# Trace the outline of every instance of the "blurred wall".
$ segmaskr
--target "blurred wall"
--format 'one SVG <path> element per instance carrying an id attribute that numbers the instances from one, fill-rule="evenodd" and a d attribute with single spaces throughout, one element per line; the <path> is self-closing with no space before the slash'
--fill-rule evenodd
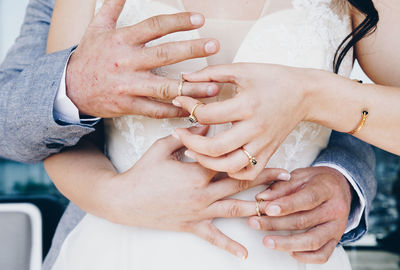
<path id="1" fill-rule="evenodd" d="M 25 9 L 28 3 L 28 0 L 0 0 L 0 62 L 2 61 L 8 49 L 13 43 L 16 37 L 18 36 L 19 30 L 23 20 L 25 12 Z"/>

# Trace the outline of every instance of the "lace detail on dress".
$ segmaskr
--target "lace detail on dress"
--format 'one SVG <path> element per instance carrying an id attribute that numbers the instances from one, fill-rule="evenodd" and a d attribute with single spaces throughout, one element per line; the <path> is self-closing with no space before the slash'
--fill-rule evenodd
<path id="1" fill-rule="evenodd" d="M 344 0 L 292 0 L 293 8 L 274 12 L 258 20 L 251 29 L 237 52 L 234 62 L 246 62 L 273 63 L 292 66 L 322 69 L 332 71 L 334 55 L 338 46 L 351 30 L 351 26 L 348 8 Z M 180 119 L 157 120 L 139 116 L 126 116 L 112 120 L 112 124 L 108 129 L 108 153 L 115 166 L 121 171 L 129 169 L 157 139 L 171 134 L 176 127 L 189 127 L 188 121 Z M 327 145 L 330 134 L 330 130 L 312 123 L 300 123 L 296 128 L 287 138 L 270 160 L 268 167 L 281 167 L 291 170 L 296 168 L 309 166 L 321 150 Z M 134 24 L 152 16 L 163 13 L 174 13 L 180 11 L 159 1 L 145 0 L 128 0 L 118 22 L 118 27 Z M 195 71 L 204 68 L 207 64 L 204 59 L 197 59 L 152 70 L 157 75 L 178 79 L 181 72 Z M 200 38 L 198 31 L 175 33 L 150 42 L 146 46 L 152 46 L 162 43 Z M 341 66 L 341 75 L 349 76 L 352 66 L 352 56 L 350 52 Z M 213 129 L 220 131 L 227 128 L 222 126 L 218 126 Z M 102 0 L 98 0 L 96 10 L 102 5 Z"/>

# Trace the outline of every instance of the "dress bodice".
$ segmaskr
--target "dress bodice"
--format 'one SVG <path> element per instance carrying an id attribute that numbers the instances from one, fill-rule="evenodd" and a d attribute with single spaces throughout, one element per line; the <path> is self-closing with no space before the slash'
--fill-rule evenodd
<path id="1" fill-rule="evenodd" d="M 190 60 L 173 65 L 159 68 L 153 71 L 159 75 L 179 79 L 182 72 L 190 72 L 199 70 L 210 64 L 224 64 L 242 62 L 271 63 L 299 67 L 315 68 L 332 71 L 333 61 L 336 50 L 341 42 L 351 30 L 351 24 L 345 0 L 267 0 L 263 13 L 253 20 L 238 20 L 232 19 L 206 18 L 204 29 L 175 33 L 150 42 L 146 46 L 152 46 L 165 42 L 194 39 L 211 36 L 221 41 L 221 54 L 207 58 Z M 131 167 L 157 139 L 171 134 L 176 127 L 189 127 L 189 122 L 185 119 L 167 119 L 161 120 L 138 116 L 123 116 L 106 122 L 107 144 L 107 152 L 109 157 L 119 171 L 125 171 Z M 312 123 L 303 122 L 292 132 L 270 160 L 268 167 L 280 167 L 292 170 L 296 168 L 309 166 L 321 149 L 326 146 L 330 135 L 330 130 Z M 180 0 L 128 0 L 118 22 L 119 27 L 135 24 L 152 16 L 163 14 L 170 14 L 184 11 L 184 7 Z M 231 86 L 225 85 L 217 98 L 208 101 L 222 100 L 233 96 L 234 90 Z M 349 76 L 352 66 L 352 57 L 350 53 L 342 64 L 341 75 Z M 229 125 L 212 126 L 207 136 L 211 136 L 229 127 Z M 101 0 L 97 4 L 97 10 L 101 5 Z"/>
<path id="2" fill-rule="evenodd" d="M 145 270 L 162 269 L 193 270 L 216 269 L 246 270 L 263 269 L 288 270 L 321 270 L 352 269 L 343 248 L 337 247 L 330 260 L 325 265 L 306 265 L 299 263 L 288 254 L 277 250 L 266 249 L 262 244 L 263 236 L 270 233 L 286 234 L 296 232 L 268 232 L 249 229 L 247 218 L 215 219 L 214 223 L 223 233 L 242 244 L 249 250 L 249 257 L 245 262 L 241 262 L 226 252 L 189 233 L 160 231 L 146 228 L 130 227 L 115 224 L 88 214 L 67 238 L 64 244 L 53 270 L 120 269 L 136 269 Z M 251 21 L 243 22 L 235 20 L 212 18 L 204 29 L 195 31 L 175 33 L 151 42 L 148 47 L 164 42 L 199 38 L 210 34 L 221 41 L 223 53 L 212 58 L 191 60 L 157 69 L 155 73 L 177 79 L 182 72 L 198 71 L 211 63 L 227 64 L 233 62 L 247 62 L 270 63 L 327 70 L 332 71 L 334 55 L 338 46 L 351 30 L 351 24 L 345 0 L 269 0 L 260 18 Z M 124 171 L 130 168 L 157 139 L 171 134 L 175 128 L 188 126 L 188 120 L 182 119 L 158 120 L 140 116 L 127 116 L 106 121 L 106 127 L 108 156 L 119 171 Z M 330 130 L 311 123 L 300 123 L 280 147 L 267 166 L 281 167 L 291 170 L 296 168 L 309 166 L 317 156 L 320 150 L 326 146 L 330 135 Z M 118 22 L 118 26 L 130 25 L 155 15 L 183 11 L 183 7 L 178 0 L 127 0 L 126 5 Z M 236 195 L 237 198 L 254 201 L 254 195 L 266 187 L 257 187 Z M 342 65 L 341 74 L 348 77 L 352 66 L 352 57 L 350 53 Z M 231 97 L 234 89 L 224 85 L 223 91 L 216 99 L 222 100 Z M 210 136 L 230 126 L 222 125 L 211 128 Z M 97 9 L 102 5 L 99 0 Z"/>

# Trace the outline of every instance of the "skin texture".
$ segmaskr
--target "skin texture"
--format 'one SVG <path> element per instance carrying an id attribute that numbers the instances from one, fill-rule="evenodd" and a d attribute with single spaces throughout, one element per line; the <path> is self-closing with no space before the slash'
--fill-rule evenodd
<path id="1" fill-rule="evenodd" d="M 77 14 L 72 12 L 73 2 L 67 3 L 61 0 L 63 4 L 57 4 L 52 22 L 47 51 L 51 52 L 66 48 L 72 44 L 81 43 L 72 55 L 67 66 L 66 81 L 67 95 L 78 108 L 80 113 L 105 118 L 131 114 L 138 114 L 156 118 L 164 118 L 185 116 L 185 112 L 166 103 L 148 99 L 153 98 L 164 100 L 169 100 L 178 95 L 178 81 L 154 75 L 150 70 L 155 68 L 189 59 L 209 56 L 218 52 L 220 44 L 214 39 L 204 39 L 184 41 L 164 44 L 153 47 L 146 47 L 145 43 L 173 32 L 192 30 L 201 27 L 204 23 L 204 17 L 199 14 L 186 12 L 178 14 L 157 16 L 132 26 L 116 29 L 116 22 L 124 5 L 125 0 L 107 0 L 99 12 L 89 24 L 87 16 L 81 16 L 93 11 L 93 0 L 83 4 L 79 1 L 75 6 L 81 6 L 84 11 Z M 186 84 L 182 90 L 182 94 L 200 98 L 214 96 L 218 93 L 218 86 L 212 83 L 203 84 Z M 76 19 L 77 28 L 72 33 L 61 31 L 72 17 Z M 60 32 L 67 33 L 60 37 Z M 84 33 L 86 24 L 88 27 Z"/>
<path id="2" fill-rule="evenodd" d="M 257 195 L 257 199 L 261 199 L 267 202 L 265 209 L 267 216 L 259 217 L 253 217 L 249 219 L 249 226 L 255 229 L 269 231 L 292 230 L 306 230 L 293 236 L 266 236 L 262 241 L 266 247 L 288 252 L 298 261 L 306 263 L 326 263 L 345 231 L 352 198 L 351 189 L 345 177 L 335 170 L 327 167 L 316 167 L 295 170 L 291 174 L 291 182 L 279 182 L 273 185 L 266 191 Z"/>
<path id="3" fill-rule="evenodd" d="M 245 248 L 222 234 L 212 225 L 212 218 L 220 217 L 255 216 L 255 202 L 243 202 L 223 199 L 228 196 L 257 185 L 275 180 L 287 180 L 291 177 L 283 170 L 265 170 L 258 166 L 253 173 L 252 181 L 242 181 L 230 178 L 209 184 L 217 169 L 207 169 L 197 164 L 187 164 L 176 161 L 174 152 L 183 145 L 173 136 L 159 141 L 126 173 L 118 174 L 108 159 L 90 143 L 84 142 L 76 148 L 53 156 L 45 161 L 46 169 L 54 182 L 62 193 L 87 212 L 107 219 L 115 223 L 169 230 L 189 231 L 224 249 L 241 258 L 245 258 L 248 254 Z M 152 55 L 144 52 L 143 44 L 147 40 L 181 28 L 192 29 L 200 26 L 187 25 L 188 18 L 192 13 L 158 17 L 125 29 L 115 30 L 115 22 L 124 1 L 116 0 L 109 0 L 96 18 L 92 22 L 85 14 L 93 9 L 93 2 L 83 3 L 74 3 L 75 0 L 58 0 L 49 37 L 48 52 L 62 49 L 77 43 L 82 39 L 78 48 L 72 56 L 67 71 L 68 96 L 78 105 L 81 112 L 92 115 L 110 117 L 133 112 L 158 118 L 163 117 L 185 115 L 182 109 L 150 102 L 145 96 L 171 98 L 175 97 L 178 83 L 164 78 L 162 85 L 173 85 L 159 92 L 155 85 L 149 92 L 145 86 L 129 92 L 122 85 L 132 79 L 132 85 L 141 86 L 158 80 L 147 71 L 154 66 L 168 64 L 165 59 L 173 61 L 184 60 L 182 56 L 167 54 L 178 47 L 183 53 L 182 44 L 177 43 L 169 44 L 169 49 L 159 51 Z M 312 194 L 319 185 L 319 181 L 308 181 L 309 188 L 299 189 L 290 189 L 294 197 L 299 192 L 299 202 L 289 213 L 281 214 L 282 218 L 288 216 L 288 223 L 275 225 L 274 230 L 285 230 L 289 225 L 296 229 L 297 219 L 291 218 L 293 214 L 302 220 L 307 218 L 305 208 L 310 206 L 309 198 L 314 198 Z M 296 181 L 305 181 L 317 174 L 334 179 L 328 183 L 335 183 L 344 195 L 351 192 L 346 179 L 335 170 L 319 174 L 320 168 L 310 168 L 295 177 Z M 295 258 L 310 263 L 322 263 L 321 255 L 327 260 L 333 249 L 313 250 L 311 246 L 304 245 L 303 253 L 299 250 Z M 335 203 L 329 203 L 334 197 L 313 201 L 312 209 L 316 212 L 321 210 L 333 212 L 337 210 Z M 91 79 L 97 71 L 96 66 L 106 67 L 107 76 L 98 76 L 102 81 L 93 86 Z M 65 27 L 65 21 L 72 17 L 74 22 L 82 20 L 73 30 L 63 31 L 63 36 L 54 36 Z M 332 235 L 318 233 L 319 243 L 326 243 L 332 240 Z M 338 225 L 347 223 L 347 215 L 335 215 Z M 241 95 L 250 98 L 250 93 L 256 95 L 258 100 L 265 96 L 257 96 L 257 90 L 242 91 Z M 214 84 L 196 82 L 193 89 L 203 89 Z M 322 228 L 320 218 L 311 221 L 318 232 Z M 342 234 L 344 230 L 342 226 L 337 226 L 332 229 L 336 236 Z M 74 17 L 73 12 L 77 4 L 83 9 L 78 17 Z M 129 55 L 136 61 L 119 62 L 119 58 Z M 185 83 L 184 93 L 190 93 L 192 84 Z M 341 203 L 349 206 L 350 202 L 343 197 L 338 197 Z M 266 138 L 260 133 L 256 133 L 260 143 Z M 142 35 L 149 29 L 157 29 L 150 32 L 151 36 Z M 197 135 L 205 130 L 188 130 Z M 309 234 L 304 237 L 306 241 L 317 235 Z M 158 179 L 163 179 L 167 184 L 160 186 Z M 282 202 L 283 195 L 276 197 L 277 203 Z M 265 210 L 268 202 L 263 202 L 260 207 Z M 153 171 L 155 159 L 159 169 Z M 166 194 L 170 194 L 162 201 L 158 199 Z M 205 41 L 195 41 L 203 46 Z M 161 212 L 160 205 L 166 205 Z M 281 185 L 276 183 L 273 189 Z M 88 30 L 83 28 L 89 24 Z M 260 103 L 258 109 L 263 109 Z"/>
<path id="4" fill-rule="evenodd" d="M 247 258 L 247 251 L 245 247 L 234 241 L 222 233 L 213 225 L 212 220 L 218 217 L 222 218 L 245 217 L 256 215 L 255 203 L 224 198 L 242 191 L 263 184 L 268 184 L 288 174 L 284 169 L 265 169 L 255 181 L 240 181 L 228 177 L 215 182 L 210 182 L 217 173 L 203 167 L 196 163 L 184 163 L 177 160 L 175 152 L 183 147 L 182 143 L 173 136 L 158 140 L 132 168 L 124 173 L 117 173 L 108 159 L 96 148 L 86 142 L 76 149 L 52 156 L 45 161 L 45 166 L 47 171 L 59 190 L 84 210 L 95 215 L 105 218 L 115 223 L 164 230 L 190 232 L 231 253 L 240 258 Z M 192 128 L 195 133 L 203 133 L 207 131 L 206 127 Z M 157 170 L 153 170 L 156 163 Z"/>
<path id="5" fill-rule="evenodd" d="M 389 85 L 399 86 L 400 58 L 392 49 L 400 46 L 400 30 L 396 26 L 400 11 L 400 2 L 392 0 L 383 2 L 377 1 L 377 8 L 383 18 L 378 25 L 378 30 L 357 45 L 356 50 L 358 60 L 370 77 L 386 85 L 363 85 L 334 74 L 317 70 L 296 68 L 265 64 L 242 63 L 209 67 L 201 71 L 183 76 L 190 82 L 227 82 L 235 84 L 238 88 L 238 94 L 231 100 L 200 106 L 196 111 L 196 116 L 201 124 L 207 124 L 234 122 L 234 127 L 222 135 L 231 142 L 221 146 L 222 134 L 210 139 L 193 135 L 181 129 L 175 132 L 190 150 L 189 155 L 194 157 L 206 167 L 227 172 L 241 179 L 253 179 L 277 147 L 300 121 L 311 121 L 342 132 L 349 132 L 355 129 L 360 122 L 362 110 L 366 109 L 370 112 L 368 120 L 361 131 L 354 135 L 359 138 L 393 153 L 400 154 L 400 126 L 394 123 L 400 122 L 400 89 Z M 260 161 L 260 167 L 242 169 L 246 166 L 246 156 L 239 151 L 242 146 Z M 185 97 L 179 97 L 174 100 L 174 104 L 190 112 L 197 100 Z M 364 16 L 353 10 L 354 25 L 358 25 Z"/>

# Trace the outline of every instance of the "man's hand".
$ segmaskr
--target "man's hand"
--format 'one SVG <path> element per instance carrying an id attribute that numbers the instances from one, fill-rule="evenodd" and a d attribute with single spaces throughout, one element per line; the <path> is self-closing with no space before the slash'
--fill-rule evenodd
<path id="1" fill-rule="evenodd" d="M 197 163 L 186 163 L 178 161 L 176 157 L 176 152 L 183 147 L 180 141 L 172 136 L 169 136 L 156 142 L 136 164 L 127 172 L 110 177 L 105 174 L 101 193 L 97 197 L 101 198 L 102 203 L 110 221 L 120 224 L 173 231 L 183 231 L 192 233 L 229 252 L 241 258 L 248 257 L 246 248 L 226 236 L 215 227 L 212 222 L 214 218 L 248 217 L 256 214 L 254 201 L 243 201 L 225 198 L 255 186 L 268 183 L 277 180 L 281 174 L 289 174 L 283 169 L 265 169 L 255 181 L 240 181 L 229 178 L 216 181 L 211 181 L 217 173 L 203 167 Z M 208 128 L 201 127 L 191 129 L 198 134 L 204 134 Z"/>
<path id="2" fill-rule="evenodd" d="M 164 99 L 172 99 L 177 96 L 178 92 L 179 81 L 174 80 L 154 75 L 150 70 L 155 68 L 180 62 L 189 59 L 204 57 L 217 53 L 219 49 L 219 43 L 213 39 L 202 39 L 167 43 L 153 47 L 146 47 L 145 44 L 151 41 L 174 32 L 195 30 L 204 24 L 204 18 L 201 14 L 187 12 L 171 15 L 162 15 L 151 18 L 132 26 L 116 29 L 116 23 L 125 4 L 125 0 L 106 0 L 103 6 L 88 28 L 78 47 L 71 57 L 67 67 L 66 83 L 67 87 L 67 95 L 78 108 L 80 113 L 104 118 L 117 117 L 122 115 L 137 114 L 157 118 L 181 117 L 188 114 L 181 109 L 168 104 L 149 99 L 149 98 Z M 214 96 L 218 93 L 218 86 L 213 83 L 205 83 L 197 84 L 185 83 L 181 94 L 198 98 Z"/>
<path id="3" fill-rule="evenodd" d="M 249 218 L 249 226 L 253 228 L 268 231 L 281 231 L 306 230 L 304 232 L 288 236 L 265 236 L 263 242 L 266 247 L 291 253 L 294 258 L 301 262 L 321 264 L 327 262 L 345 231 L 351 206 L 352 196 L 351 188 L 345 177 L 337 171 L 328 167 L 312 167 L 314 168 L 299 169 L 292 172 L 292 179 L 288 182 L 279 182 L 273 185 L 266 191 L 257 195 L 257 199 L 261 199 L 267 202 L 265 212 L 267 216 Z"/>

